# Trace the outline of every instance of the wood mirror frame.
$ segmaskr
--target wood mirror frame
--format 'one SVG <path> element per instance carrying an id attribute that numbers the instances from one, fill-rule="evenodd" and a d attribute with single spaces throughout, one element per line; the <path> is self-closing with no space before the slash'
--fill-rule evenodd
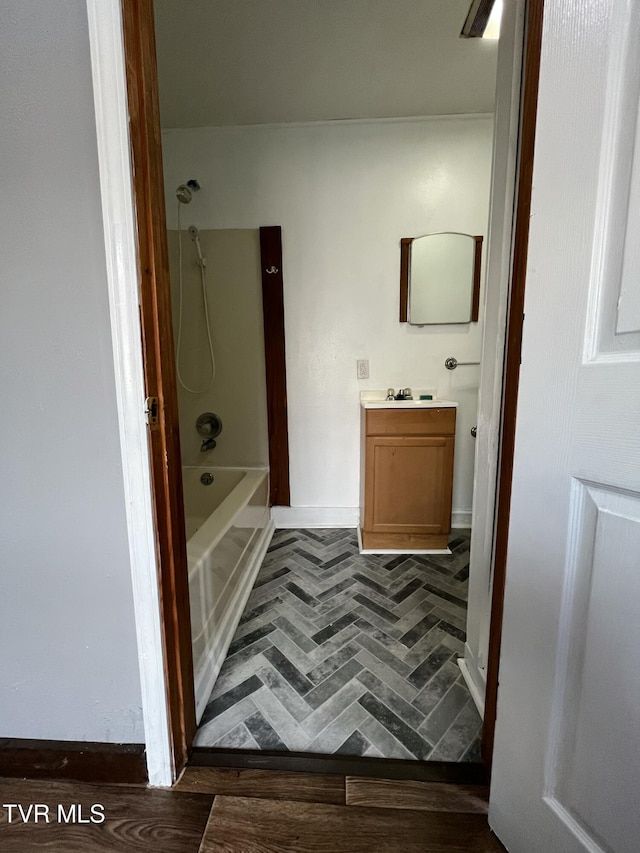
<path id="1" fill-rule="evenodd" d="M 411 244 L 415 238 L 401 238 L 400 290 L 400 299 L 399 322 L 408 324 L 409 308 L 409 284 L 410 264 Z M 475 246 L 472 302 L 470 322 L 478 322 L 479 317 L 481 261 L 483 236 L 474 236 Z"/>

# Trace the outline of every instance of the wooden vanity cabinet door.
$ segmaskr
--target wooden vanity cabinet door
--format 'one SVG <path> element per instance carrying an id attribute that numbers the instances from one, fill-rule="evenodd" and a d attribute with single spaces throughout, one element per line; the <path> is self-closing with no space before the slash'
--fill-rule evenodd
<path id="1" fill-rule="evenodd" d="M 450 533 L 454 440 L 453 436 L 410 436 L 368 435 L 366 439 L 365 484 L 365 506 L 364 529 L 372 533 L 395 533 L 433 535 Z"/>

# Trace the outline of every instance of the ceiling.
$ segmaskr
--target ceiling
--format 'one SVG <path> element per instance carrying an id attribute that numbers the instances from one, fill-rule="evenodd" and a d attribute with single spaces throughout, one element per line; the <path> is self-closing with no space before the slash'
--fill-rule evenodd
<path id="1" fill-rule="evenodd" d="M 162 126 L 167 128 L 398 117 L 485 112 L 493 111 L 497 42 L 480 39 L 463 39 L 458 37 L 470 5 L 469 0 L 155 0 L 157 44 Z"/>

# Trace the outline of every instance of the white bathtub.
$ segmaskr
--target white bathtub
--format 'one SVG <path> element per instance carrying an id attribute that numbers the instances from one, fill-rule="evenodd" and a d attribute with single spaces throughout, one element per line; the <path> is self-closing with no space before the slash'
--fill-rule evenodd
<path id="1" fill-rule="evenodd" d="M 249 469 L 202 467 L 184 467 L 183 477 L 192 635 L 195 678 L 196 713 L 199 722 L 237 626 L 274 529 L 268 506 L 268 471 L 264 469 Z M 214 479 L 212 485 L 202 485 L 200 478 L 205 473 L 213 474 Z"/>

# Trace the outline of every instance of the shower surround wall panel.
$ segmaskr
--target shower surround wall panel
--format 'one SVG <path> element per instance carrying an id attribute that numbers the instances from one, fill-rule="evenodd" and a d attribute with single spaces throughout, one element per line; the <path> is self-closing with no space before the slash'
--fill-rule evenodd
<path id="1" fill-rule="evenodd" d="M 199 394 L 188 393 L 178 384 L 181 449 L 183 465 L 211 465 L 229 467 L 266 467 L 268 463 L 268 437 L 259 235 L 259 230 L 202 230 L 196 205 L 209 190 L 204 186 L 190 205 L 182 207 L 183 301 L 183 324 L 180 369 L 186 384 L 195 388 L 205 387 L 210 373 L 210 366 L 201 292 L 201 281 L 195 248 L 186 228 L 193 223 L 198 227 L 203 254 L 206 260 L 206 284 L 216 370 L 215 380 L 209 389 Z M 200 453 L 201 438 L 195 430 L 196 417 L 208 411 L 218 414 L 224 424 L 214 450 Z M 168 234 L 174 334 L 177 352 L 179 299 L 178 232 L 172 229 Z"/>
<path id="2" fill-rule="evenodd" d="M 453 509 L 455 523 L 468 523 L 472 494 L 474 442 L 468 431 L 475 424 L 479 366 L 445 370 L 444 361 L 451 354 L 461 361 L 478 361 L 483 324 L 414 328 L 398 322 L 400 238 L 448 230 L 487 235 L 493 118 L 475 115 L 415 119 L 167 130 L 163 134 L 163 153 L 170 227 L 176 228 L 175 187 L 187 177 L 196 176 L 203 186 L 186 213 L 201 228 L 253 228 L 275 224 L 282 225 L 291 489 L 292 507 L 307 507 L 321 525 L 341 515 L 335 508 L 352 508 L 357 519 L 359 468 L 359 390 L 390 387 L 436 387 L 439 397 L 458 401 Z M 356 359 L 370 359 L 370 380 L 357 381 Z"/>
<path id="3" fill-rule="evenodd" d="M 181 208 L 183 305 L 180 372 L 187 387 L 207 389 L 201 393 L 189 393 L 178 383 L 181 450 L 182 454 L 196 702 L 198 719 L 212 688 L 273 531 L 268 508 L 268 436 L 259 234 L 256 229 L 223 231 L 201 229 L 195 201 L 208 190 L 205 185 L 191 204 Z M 187 229 L 191 225 L 198 227 L 202 252 L 206 262 L 206 292 L 216 369 L 214 382 L 207 388 L 211 370 L 202 297 L 202 284 L 196 249 Z M 168 236 L 176 357 L 180 309 L 178 231 L 169 231 Z M 204 412 L 213 412 L 221 417 L 223 427 L 214 448 L 201 453 L 202 438 L 195 429 L 196 418 Z M 205 486 L 200 480 L 202 473 L 213 474 L 213 483 Z"/>

